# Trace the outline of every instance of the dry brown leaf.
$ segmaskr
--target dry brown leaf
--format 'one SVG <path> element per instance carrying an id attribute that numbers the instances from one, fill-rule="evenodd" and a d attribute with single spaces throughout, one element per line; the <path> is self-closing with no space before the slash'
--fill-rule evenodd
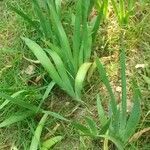
<path id="1" fill-rule="evenodd" d="M 33 75 L 35 72 L 35 66 L 31 65 L 29 65 L 24 72 L 28 75 Z"/>
<path id="2" fill-rule="evenodd" d="M 130 142 L 132 142 L 138 140 L 142 134 L 144 134 L 146 132 L 150 131 L 150 127 L 146 128 L 134 134 L 129 141 Z"/>

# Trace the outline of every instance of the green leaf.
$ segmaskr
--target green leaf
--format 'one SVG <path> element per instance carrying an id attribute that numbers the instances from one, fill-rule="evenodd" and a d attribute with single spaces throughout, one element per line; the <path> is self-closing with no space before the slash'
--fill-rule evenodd
<path id="1" fill-rule="evenodd" d="M 22 107 L 30 110 L 34 113 L 39 113 L 37 112 L 41 113 L 48 114 L 54 117 L 55 118 L 66 121 L 70 121 L 59 114 L 54 112 L 48 111 L 44 111 L 46 110 L 41 109 L 34 105 L 24 101 L 18 100 L 9 96 L 10 95 L 5 94 L 0 92 L 0 97 L 8 100 L 12 103 Z"/>
<path id="2" fill-rule="evenodd" d="M 61 4 L 62 0 L 55 0 L 55 4 L 57 13 L 60 18 L 61 18 Z"/>
<path id="3" fill-rule="evenodd" d="M 0 128 L 8 126 L 12 124 L 23 120 L 33 115 L 34 115 L 33 111 L 25 111 L 23 112 L 19 112 L 13 115 L 6 119 L 1 123 L 0 124 Z"/>
<path id="4" fill-rule="evenodd" d="M 29 16 L 28 18 L 29 14 L 28 16 L 24 11 L 17 8 L 9 4 L 8 5 L 9 8 L 20 16 L 32 26 L 36 29 L 41 32 L 42 31 L 40 31 L 38 26 L 39 26 L 38 22 L 33 21 Z"/>
<path id="5" fill-rule="evenodd" d="M 54 66 L 44 51 L 40 46 L 33 41 L 27 38 L 22 38 L 24 42 L 25 41 L 26 44 L 32 51 L 37 58 L 45 69 L 46 69 L 50 76 L 59 86 L 63 87 L 61 78 L 60 77 Z"/>
<path id="6" fill-rule="evenodd" d="M 91 55 L 91 49 L 92 41 L 91 30 L 88 25 L 88 12 L 90 4 L 90 0 L 85 0 L 87 1 L 82 1 L 82 16 L 83 14 L 82 21 L 83 19 L 82 23 L 83 21 L 82 26 L 82 40 L 79 56 L 79 66 L 85 62 L 89 61 L 89 59 Z"/>
<path id="7" fill-rule="evenodd" d="M 62 60 L 65 60 L 64 63 L 67 64 L 65 58 L 65 57 L 61 50 L 58 46 L 59 45 L 55 45 L 48 41 L 44 41 L 44 42 L 49 48 L 57 53 Z"/>
<path id="8" fill-rule="evenodd" d="M 120 17 L 120 10 L 117 4 L 118 3 L 114 1 L 116 0 L 111 0 L 111 1 L 114 11 L 117 16 L 119 23 L 122 24 L 122 21 Z"/>
<path id="9" fill-rule="evenodd" d="M 52 80 L 47 87 L 47 88 L 45 92 L 39 105 L 38 108 L 40 108 L 45 99 L 48 98 L 49 94 L 53 88 L 55 84 L 54 80 L 53 82 Z"/>
<path id="10" fill-rule="evenodd" d="M 98 111 L 99 119 L 103 127 L 105 125 L 107 121 L 107 117 L 106 116 L 103 108 L 100 100 L 100 96 L 98 94 L 97 97 L 97 107 Z"/>
<path id="11" fill-rule="evenodd" d="M 120 114 L 121 112 L 120 125 L 120 129 L 122 132 L 125 128 L 126 124 L 127 113 L 126 115 L 127 109 L 127 98 L 126 83 L 126 62 L 125 58 L 126 56 L 125 52 L 124 45 L 123 37 L 121 37 L 121 48 L 120 61 L 121 73 L 121 77 L 122 93 L 121 106 L 121 110 Z M 123 36 L 122 34 L 121 36 Z"/>
<path id="12" fill-rule="evenodd" d="M 48 150 L 52 148 L 52 147 L 63 139 L 63 136 L 56 136 L 54 137 L 53 137 L 49 139 L 42 143 L 42 147 L 41 150 Z"/>
<path id="13" fill-rule="evenodd" d="M 88 62 L 91 56 L 92 44 L 92 38 L 90 28 L 89 30 L 88 25 L 86 22 L 87 25 L 83 26 L 84 30 L 83 32 L 85 33 L 83 36 L 83 56 L 84 56 L 83 60 L 84 62 Z"/>
<path id="14" fill-rule="evenodd" d="M 33 111 L 31 112 L 36 113 L 38 109 L 38 107 L 36 107 L 36 106 L 24 101 L 16 99 L 17 98 L 12 98 L 12 97 L 4 93 L 1 93 L 0 91 L 0 97 L 8 100 L 12 103 L 27 109 Z"/>
<path id="15" fill-rule="evenodd" d="M 98 13 L 98 17 L 97 15 L 96 20 L 93 27 L 92 32 L 92 39 L 93 43 L 96 37 L 96 35 L 100 26 L 101 22 L 102 23 L 104 15 L 103 12 L 104 5 L 102 5 Z"/>
<path id="16" fill-rule="evenodd" d="M 96 61 L 97 67 L 101 81 L 103 82 L 107 89 L 107 90 L 109 93 L 111 100 L 110 102 L 112 111 L 114 116 L 118 116 L 116 115 L 117 111 L 117 106 L 116 99 L 111 87 L 109 80 L 107 76 L 106 71 L 102 64 L 97 57 Z"/>
<path id="17" fill-rule="evenodd" d="M 91 11 L 92 13 L 93 8 L 96 3 L 97 0 L 90 0 L 90 5 L 88 11 L 88 15 L 90 15 Z"/>
<path id="18" fill-rule="evenodd" d="M 89 135 L 93 136 L 91 133 L 90 129 L 83 125 L 79 123 L 75 122 L 72 123 L 75 128 L 80 131 L 84 134 L 87 135 Z"/>
<path id="19" fill-rule="evenodd" d="M 19 91 L 11 95 L 12 98 L 14 98 L 18 96 L 24 92 L 26 91 L 24 90 L 20 90 L 22 91 Z M 11 101 L 6 99 L 0 106 L 0 110 L 4 108 L 4 107 Z"/>
<path id="20" fill-rule="evenodd" d="M 43 128 L 45 123 L 48 116 L 48 114 L 44 114 L 39 123 L 34 133 L 34 135 L 31 142 L 30 149 L 31 150 L 38 150 L 39 145 L 40 143 L 40 139 L 42 131 Z"/>
<path id="21" fill-rule="evenodd" d="M 123 139 L 124 142 L 127 142 L 128 140 L 132 135 L 135 131 L 136 129 L 137 124 L 138 124 L 140 119 L 141 109 L 140 104 L 141 94 L 137 85 L 135 81 L 133 81 L 133 85 L 134 89 L 133 87 L 134 94 L 134 98 L 133 96 L 134 101 L 134 105 L 133 106 L 132 111 L 128 120 L 127 123 L 124 136 Z"/>
<path id="22" fill-rule="evenodd" d="M 55 82 L 53 81 L 51 81 L 47 87 L 47 88 L 43 96 L 42 100 L 46 100 L 44 99 L 48 98 L 49 94 L 55 85 Z"/>
<path id="23" fill-rule="evenodd" d="M 120 0 L 119 4 L 120 2 L 120 18 L 122 18 L 122 20 L 125 16 L 125 4 L 124 0 Z"/>
<path id="24" fill-rule="evenodd" d="M 63 84 L 62 88 L 66 91 L 67 91 L 67 92 L 70 96 L 75 97 L 75 95 L 74 91 L 73 86 L 70 80 L 70 77 L 67 73 L 65 66 L 63 62 L 59 56 L 56 52 L 49 49 L 46 49 L 46 51 L 52 58 L 53 62 L 54 62 L 60 77 L 61 77 L 62 82 Z"/>
<path id="25" fill-rule="evenodd" d="M 44 34 L 46 38 L 48 38 L 52 36 L 50 30 L 51 30 L 51 26 L 48 26 L 46 18 L 43 14 L 42 9 L 41 9 L 39 4 L 37 0 L 32 0 L 33 4 L 34 4 L 34 8 L 36 15 L 38 18 L 40 22 L 40 25 Z"/>
<path id="26" fill-rule="evenodd" d="M 98 134 L 97 126 L 95 121 L 91 118 L 89 117 L 85 117 L 85 119 L 90 129 L 92 134 L 95 136 L 99 135 Z"/>
<path id="27" fill-rule="evenodd" d="M 90 68 L 91 64 L 92 63 L 85 63 L 83 64 L 82 64 L 78 71 L 78 72 L 75 79 L 75 90 L 76 94 L 79 99 L 81 98 L 81 93 L 83 86 L 83 82 L 85 78 L 89 68 Z"/>
<path id="28" fill-rule="evenodd" d="M 97 67 L 100 77 L 100 78 L 104 84 L 110 96 L 109 109 L 110 107 L 109 111 L 112 113 L 110 114 L 112 118 L 112 124 L 113 128 L 115 131 L 115 133 L 117 133 L 119 128 L 119 112 L 117 108 L 117 104 L 115 95 L 114 94 L 108 78 L 106 72 L 106 71 L 102 64 L 99 60 L 97 57 L 96 61 Z"/>
<path id="29" fill-rule="evenodd" d="M 131 12 L 135 6 L 135 2 L 137 1 L 134 0 L 128 0 L 128 12 Z"/>
<path id="30" fill-rule="evenodd" d="M 74 71 L 74 67 L 72 52 L 69 44 L 69 40 L 68 40 L 67 36 L 63 27 L 60 19 L 52 4 L 50 3 L 52 2 L 47 1 L 47 3 L 49 7 L 51 13 L 55 28 L 56 28 L 58 35 L 59 40 L 63 51 L 62 51 L 65 55 L 65 59 L 67 60 L 69 61 L 67 61 L 70 68 L 70 70 L 73 76 L 74 74 L 73 75 Z"/>
<path id="31" fill-rule="evenodd" d="M 41 112 L 52 116 L 57 119 L 58 119 L 69 122 L 69 120 L 64 117 L 63 116 L 59 114 L 54 112 L 42 110 L 44 111 Z"/>
<path id="32" fill-rule="evenodd" d="M 111 119 L 110 119 L 107 121 L 106 122 L 102 127 L 100 131 L 100 135 L 105 134 L 109 129 L 111 121 Z"/>
<path id="33" fill-rule="evenodd" d="M 109 0 L 105 0 L 104 2 L 103 0 L 104 6 L 103 10 L 104 18 L 108 17 L 107 16 L 109 3 Z"/>
<path id="34" fill-rule="evenodd" d="M 81 41 L 81 30 L 82 14 L 82 6 L 81 8 L 82 4 L 82 0 L 78 0 L 76 6 L 76 10 L 75 21 L 74 25 L 73 38 L 73 54 L 75 66 L 76 72 L 77 72 L 78 67 L 78 63 L 79 53 Z"/>

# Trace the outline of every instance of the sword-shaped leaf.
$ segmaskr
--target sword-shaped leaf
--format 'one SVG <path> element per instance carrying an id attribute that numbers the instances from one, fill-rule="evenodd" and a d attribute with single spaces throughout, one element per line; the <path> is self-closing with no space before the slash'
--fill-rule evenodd
<path id="1" fill-rule="evenodd" d="M 95 136 L 99 135 L 98 134 L 98 131 L 96 123 L 91 117 L 85 117 L 85 119 L 90 129 L 92 134 Z"/>
<path id="2" fill-rule="evenodd" d="M 39 146 L 40 142 L 40 139 L 42 131 L 43 128 L 48 116 L 48 114 L 44 114 L 39 123 L 34 133 L 34 137 L 33 135 L 30 147 L 30 150 L 37 150 Z"/>
<path id="3" fill-rule="evenodd" d="M 34 115 L 36 114 L 32 112 L 34 111 L 25 111 L 23 112 L 18 112 L 6 119 L 2 122 L 0 124 L 0 128 L 5 127 L 17 122 L 25 120 L 25 119 Z"/>
<path id="4" fill-rule="evenodd" d="M 77 75 L 75 79 L 75 91 L 78 98 L 80 99 L 81 95 L 82 87 L 83 87 L 83 83 L 89 68 L 90 68 L 91 64 L 92 63 L 86 63 L 82 64 L 78 71 Z"/>
<path id="5" fill-rule="evenodd" d="M 134 98 L 133 96 L 134 104 L 132 110 L 132 111 L 128 120 L 127 123 L 124 136 L 123 139 L 124 142 L 127 142 L 130 137 L 135 132 L 137 124 L 139 123 L 141 110 L 140 104 L 141 94 L 139 89 L 138 86 L 134 80 L 133 83 L 133 88 Z"/>
<path id="6" fill-rule="evenodd" d="M 57 71 L 52 63 L 48 57 L 45 52 L 38 44 L 31 40 L 27 38 L 22 38 L 23 40 L 26 44 L 31 50 L 40 62 L 42 65 L 46 70 L 48 72 L 50 76 L 58 85 L 63 86 L 62 81 Z"/>
<path id="7" fill-rule="evenodd" d="M 63 136 L 57 136 L 53 137 L 43 142 L 42 145 L 41 150 L 48 150 L 52 148 L 52 147 L 63 139 Z"/>

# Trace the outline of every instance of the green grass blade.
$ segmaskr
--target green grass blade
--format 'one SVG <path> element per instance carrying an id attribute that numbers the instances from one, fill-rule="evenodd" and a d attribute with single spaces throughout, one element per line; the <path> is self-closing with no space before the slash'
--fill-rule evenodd
<path id="1" fill-rule="evenodd" d="M 125 4 L 124 0 L 120 0 L 119 5 L 120 3 L 120 18 L 123 20 L 125 16 Z"/>
<path id="2" fill-rule="evenodd" d="M 24 42 L 25 40 L 26 45 L 31 49 L 34 54 L 40 62 L 42 65 L 46 70 L 49 74 L 52 79 L 59 85 L 62 87 L 63 85 L 62 86 L 62 81 L 59 75 L 54 66 L 51 62 L 50 60 L 42 48 L 37 44 L 33 41 L 27 38 L 22 38 Z"/>
<path id="3" fill-rule="evenodd" d="M 140 119 L 141 109 L 140 104 L 141 94 L 139 90 L 139 88 L 135 81 L 133 81 L 133 85 L 134 97 L 133 96 L 134 101 L 134 105 L 133 106 L 132 111 L 129 118 L 127 122 L 126 128 L 125 132 L 126 131 L 124 135 L 123 140 L 125 142 L 129 141 L 128 140 L 132 135 L 135 131 L 136 129 L 137 124 L 138 124 Z"/>
<path id="4" fill-rule="evenodd" d="M 111 119 L 107 120 L 106 122 L 102 127 L 100 131 L 100 135 L 105 134 L 109 129 L 111 121 Z"/>
<path id="5" fill-rule="evenodd" d="M 90 3 L 90 1 L 88 0 L 83 2 L 82 0 L 82 21 L 83 19 L 82 23 L 83 21 L 82 30 L 82 41 L 80 50 L 79 55 L 78 62 L 79 60 L 79 66 L 85 62 L 89 61 L 89 59 L 91 55 L 91 46 L 92 42 L 91 33 L 89 33 L 90 31 L 90 29 L 88 29 L 88 11 Z"/>
<path id="6" fill-rule="evenodd" d="M 25 92 L 25 90 L 21 90 L 21 91 L 16 92 L 10 96 L 13 98 L 14 98 Z M 0 110 L 4 108 L 4 107 L 11 101 L 6 99 L 0 106 Z"/>
<path id="7" fill-rule="evenodd" d="M 83 5 L 87 7 L 82 8 L 84 9 L 83 13 L 84 11 L 83 22 L 83 34 L 82 38 L 83 50 L 83 62 L 85 62 L 89 61 L 89 60 L 91 56 L 92 42 L 91 30 L 88 26 L 88 10 L 90 3 L 90 1 L 87 1 L 87 3 Z"/>
<path id="8" fill-rule="evenodd" d="M 77 73 L 78 67 L 78 63 L 79 53 L 81 41 L 81 30 L 82 14 L 82 6 L 81 8 L 82 4 L 82 0 L 78 0 L 77 3 L 76 9 L 75 22 L 73 34 L 73 54 L 75 66 L 76 71 Z"/>
<path id="9" fill-rule="evenodd" d="M 108 17 L 107 16 L 108 10 L 109 0 L 105 0 L 104 2 L 103 0 L 104 6 L 103 10 L 104 18 Z"/>
<path id="10" fill-rule="evenodd" d="M 119 10 L 116 0 L 111 0 L 112 5 L 115 13 L 117 16 L 119 23 L 121 23 L 121 19 L 120 21 L 121 18 L 120 17 Z"/>
<path id="11" fill-rule="evenodd" d="M 79 53 L 78 59 L 78 63 L 79 67 L 84 63 L 84 53 L 83 40 L 82 42 Z"/>
<path id="12" fill-rule="evenodd" d="M 89 69 L 91 65 L 91 63 L 85 63 L 83 64 L 82 64 L 78 71 L 77 75 L 75 79 L 75 90 L 76 94 L 79 99 L 81 98 L 81 93 L 83 86 L 83 82 Z"/>
<path id="13" fill-rule="evenodd" d="M 55 85 L 55 82 L 53 81 L 51 81 L 47 87 L 47 88 L 44 94 L 40 103 L 38 107 L 40 109 L 41 106 L 46 98 L 48 98 L 49 94 Z"/>
<path id="14" fill-rule="evenodd" d="M 70 121 L 61 115 L 57 113 L 49 111 L 42 110 L 42 114 L 43 113 L 50 115 L 55 118 L 61 120 L 69 122 Z"/>
<path id="15" fill-rule="evenodd" d="M 47 39 L 43 39 L 45 40 L 50 41 L 53 43 L 57 44 L 58 42 L 57 38 L 58 40 L 57 36 L 58 36 L 54 31 L 53 27 L 53 23 L 50 11 L 49 7 L 46 0 L 45 1 L 45 3 L 44 1 L 46 8 L 47 22 L 46 21 L 47 25 L 46 23 L 49 34 L 49 36 L 51 40 Z"/>
<path id="16" fill-rule="evenodd" d="M 91 11 L 92 13 L 93 8 L 96 3 L 97 0 L 90 0 L 90 3 L 88 11 L 88 15 L 90 15 Z"/>
<path id="17" fill-rule="evenodd" d="M 47 111 L 40 109 L 36 106 L 27 102 L 20 100 L 16 100 L 18 99 L 13 98 L 10 96 L 6 94 L 0 92 L 0 97 L 5 99 L 10 100 L 10 102 L 23 108 L 25 108 L 32 111 L 34 113 L 39 113 L 37 112 L 47 114 L 53 116 L 55 118 L 66 121 L 70 121 L 69 120 L 65 118 L 61 115 L 57 113 L 49 111 Z"/>
<path id="18" fill-rule="evenodd" d="M 117 116 L 117 105 L 115 96 L 112 90 L 111 86 L 109 82 L 109 80 L 107 76 L 106 71 L 102 64 L 97 57 L 96 61 L 97 67 L 101 81 L 103 82 L 107 89 L 107 90 L 109 93 L 111 100 L 110 102 L 112 111 L 114 116 Z"/>
<path id="19" fill-rule="evenodd" d="M 79 131 L 86 135 L 92 135 L 90 129 L 83 125 L 79 123 L 75 122 L 73 122 L 73 126 Z"/>
<path id="20" fill-rule="evenodd" d="M 55 82 L 53 81 L 51 81 L 47 87 L 47 88 L 42 98 L 42 100 L 46 100 L 44 99 L 48 98 L 49 94 L 55 85 Z"/>
<path id="21" fill-rule="evenodd" d="M 119 116 L 118 118 L 119 114 L 120 114 L 118 109 L 117 108 L 117 104 L 116 99 L 111 86 L 109 80 L 107 76 L 106 71 L 102 64 L 97 57 L 96 61 L 97 67 L 100 77 L 101 80 L 104 84 L 110 96 L 109 107 L 110 114 L 112 118 L 113 118 L 111 124 L 112 122 L 112 129 L 114 130 L 115 134 L 117 134 L 119 126 Z"/>
<path id="22" fill-rule="evenodd" d="M 40 139 L 42 131 L 43 128 L 48 116 L 48 114 L 44 114 L 39 123 L 34 133 L 34 135 L 31 142 L 30 149 L 31 150 L 38 150 L 39 145 L 40 143 Z"/>
<path id="23" fill-rule="evenodd" d="M 27 111 L 23 112 L 17 113 L 4 120 L 4 121 L 0 123 L 0 128 L 5 127 L 17 122 L 24 120 L 29 117 L 33 115 L 34 115 L 33 111 Z"/>
<path id="24" fill-rule="evenodd" d="M 94 25 L 92 31 L 92 41 L 94 41 L 96 37 L 96 35 L 97 33 L 101 23 L 103 19 L 103 14 L 104 16 L 103 11 L 103 7 L 104 7 L 103 5 L 100 9 L 99 13 L 98 11 L 98 16 L 97 17 Z"/>
<path id="25" fill-rule="evenodd" d="M 36 106 L 24 101 L 16 99 L 17 98 L 12 98 L 12 97 L 4 93 L 1 93 L 0 91 L 0 97 L 8 100 L 12 103 L 19 106 L 30 110 L 34 112 L 37 112 L 38 108 L 37 106 L 36 108 Z"/>
<path id="26" fill-rule="evenodd" d="M 96 123 L 91 117 L 85 117 L 86 122 L 88 125 L 90 129 L 92 134 L 95 136 L 96 136 L 98 135 L 98 131 Z"/>
<path id="27" fill-rule="evenodd" d="M 127 113 L 126 115 L 127 109 L 127 97 L 126 82 L 126 62 L 125 58 L 126 56 L 125 52 L 124 45 L 122 45 L 124 41 L 121 40 L 121 50 L 120 59 L 121 73 L 121 77 L 122 93 L 121 108 L 121 114 L 120 125 L 120 129 L 122 132 L 125 128 L 126 124 L 126 119 L 127 115 L 126 117 Z"/>
<path id="28" fill-rule="evenodd" d="M 53 137 L 49 139 L 42 143 L 42 147 L 41 150 L 49 150 L 50 149 L 55 145 L 60 142 L 63 138 L 63 136 L 57 136 Z"/>
<path id="29" fill-rule="evenodd" d="M 61 4 L 62 0 L 55 0 L 55 4 L 57 13 L 60 18 L 61 18 Z"/>
<path id="30" fill-rule="evenodd" d="M 64 63 L 66 63 L 65 57 L 64 53 L 62 53 L 61 49 L 56 45 L 55 45 L 48 41 L 44 41 L 44 42 L 49 48 L 57 53 L 62 60 L 65 60 Z"/>
<path id="31" fill-rule="evenodd" d="M 128 0 L 128 12 L 132 11 L 133 7 L 134 9 L 135 3 L 137 1 L 133 0 Z"/>
<path id="32" fill-rule="evenodd" d="M 99 119 L 103 127 L 105 125 L 107 121 L 107 117 L 106 116 L 103 108 L 100 100 L 100 96 L 98 94 L 97 97 L 97 107 L 98 111 Z"/>
<path id="33" fill-rule="evenodd" d="M 45 36 L 45 37 L 49 38 L 49 32 L 50 28 L 47 29 L 47 21 L 45 16 L 43 15 L 42 10 L 39 5 L 38 1 L 36 0 L 32 0 L 32 1 L 34 5 L 34 9 L 37 17 L 39 18 L 40 24 L 41 27 Z"/>
<path id="34" fill-rule="evenodd" d="M 29 16 L 28 18 L 29 14 L 28 16 L 24 11 L 17 8 L 9 4 L 8 5 L 9 8 L 20 16 L 32 26 L 39 31 L 39 26 L 38 22 L 33 21 Z"/>
<path id="35" fill-rule="evenodd" d="M 63 61 L 67 61 L 69 63 L 70 69 L 72 72 L 73 74 L 74 70 L 74 66 L 72 53 L 69 43 L 69 41 L 63 27 L 59 17 L 58 16 L 57 12 L 56 12 L 51 3 L 47 1 L 47 3 L 51 12 L 52 17 L 54 24 L 55 27 L 59 36 L 58 37 L 61 44 L 62 50 L 64 51 L 62 51 L 65 55 L 66 60 Z"/>

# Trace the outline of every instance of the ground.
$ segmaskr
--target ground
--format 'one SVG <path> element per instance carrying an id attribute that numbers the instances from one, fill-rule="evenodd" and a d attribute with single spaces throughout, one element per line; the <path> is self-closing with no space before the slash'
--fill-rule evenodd
<path id="1" fill-rule="evenodd" d="M 32 14 L 31 9 L 32 11 L 31 5 L 29 0 L 2 0 L 0 3 L 0 16 L 1 14 L 0 24 L 0 91 L 4 92 L 10 95 L 21 90 L 26 90 L 26 93 L 19 97 L 21 100 L 29 101 L 34 104 L 39 104 L 46 87 L 50 81 L 45 71 L 41 66 L 30 61 L 26 58 L 35 59 L 32 53 L 25 46 L 20 37 L 23 36 L 29 37 L 36 36 L 33 29 L 20 17 L 8 8 L 7 4 L 10 3 L 21 6 L 30 14 Z M 127 59 L 126 63 L 128 82 L 128 94 L 130 99 L 131 79 L 136 77 L 142 93 L 142 103 L 141 101 L 142 115 L 138 127 L 137 132 L 147 128 L 150 126 L 150 117 L 149 113 L 150 105 L 149 101 L 150 99 L 150 86 L 142 76 L 143 75 L 150 76 L 150 3 L 148 2 L 136 3 L 135 13 L 130 20 L 130 25 L 127 31 L 126 38 L 127 52 Z M 96 104 L 95 97 L 98 92 L 106 99 L 108 98 L 98 79 L 97 73 L 95 73 L 85 87 L 83 98 L 89 109 L 83 108 L 79 108 L 73 112 L 77 105 L 64 93 L 56 86 L 44 104 L 43 107 L 48 110 L 52 110 L 72 119 L 77 119 L 82 121 L 82 116 L 91 115 L 96 118 Z M 99 32 L 105 35 L 107 34 L 107 39 L 100 36 L 97 37 L 97 42 L 93 48 L 102 59 L 107 68 L 110 79 L 114 88 L 120 87 L 120 78 L 118 74 L 119 69 L 118 60 L 118 30 L 119 28 L 115 16 L 111 15 L 102 27 Z M 30 118 L 6 128 L 0 128 L 0 150 L 16 149 L 21 150 L 27 150 L 31 141 L 34 129 L 35 129 L 41 117 L 42 116 L 35 116 L 37 117 Z M 79 149 L 79 138 L 72 127 L 72 126 L 62 122 L 56 121 L 51 118 L 47 121 L 45 130 L 42 135 L 42 139 L 56 135 L 61 135 L 65 133 L 66 138 L 60 143 L 56 145 L 54 149 Z M 150 148 L 149 139 L 150 141 L 150 135 L 148 130 L 133 142 L 128 144 L 128 149 L 143 150 L 149 150 Z M 12 114 L 16 113 L 16 110 L 23 111 L 19 107 L 9 103 L 4 109 L 0 110 L 0 122 L 7 118 Z M 99 145 L 93 143 L 87 138 L 87 147 L 94 150 L 99 149 Z M 139 64 L 143 64 L 147 67 L 135 67 Z M 0 99 L 0 105 L 4 100 Z"/>

